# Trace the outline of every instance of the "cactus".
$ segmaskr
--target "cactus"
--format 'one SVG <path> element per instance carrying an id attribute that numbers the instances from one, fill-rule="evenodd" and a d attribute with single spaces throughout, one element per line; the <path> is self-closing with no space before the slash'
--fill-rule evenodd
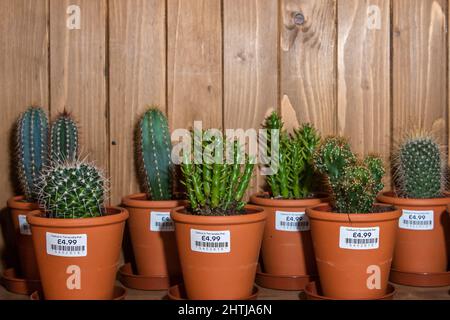
<path id="1" fill-rule="evenodd" d="M 61 161 L 63 162 L 67 160 L 72 161 L 76 160 L 78 157 L 78 129 L 76 123 L 68 113 L 64 112 L 65 113 L 60 114 L 56 120 L 53 124 L 51 130 L 51 157 L 52 161 Z"/>
<path id="2" fill-rule="evenodd" d="M 140 120 L 137 137 L 137 156 L 138 166 L 142 174 L 142 186 L 147 195 L 148 199 L 155 200 L 170 200 L 172 197 L 172 179 L 171 142 L 167 119 L 161 111 L 155 108 L 151 108 L 143 116 Z"/>
<path id="3" fill-rule="evenodd" d="M 203 143 L 197 144 L 194 141 L 194 145 L 201 149 L 201 154 L 204 154 L 205 149 L 214 145 L 212 163 L 205 161 L 201 163 L 195 163 L 192 156 L 183 152 L 183 159 L 181 164 L 182 178 L 182 184 L 185 184 L 188 199 L 190 203 L 189 212 L 195 215 L 221 216 L 245 214 L 244 207 L 246 203 L 242 200 L 249 185 L 253 173 L 254 165 L 248 156 L 244 154 L 237 141 L 230 141 L 233 159 L 233 161 L 228 161 L 218 160 L 221 156 L 215 153 L 219 149 L 222 155 L 225 155 L 227 151 L 227 145 L 220 139 L 212 141 L 208 144 Z"/>
<path id="4" fill-rule="evenodd" d="M 323 142 L 316 151 L 314 155 L 314 165 L 318 172 L 325 176 L 332 194 L 332 200 L 333 210 L 338 213 L 373 213 L 375 200 L 378 194 L 384 187 L 382 181 L 385 171 L 381 158 L 371 154 L 362 160 L 358 159 L 352 151 L 347 140 L 340 137 L 330 137 Z"/>
<path id="5" fill-rule="evenodd" d="M 267 180 L 272 196 L 276 198 L 293 199 L 301 199 L 311 196 L 314 173 L 314 169 L 312 165 L 313 154 L 319 143 L 320 137 L 316 129 L 311 124 L 304 124 L 291 135 L 283 131 L 283 124 L 279 115 L 274 111 L 265 121 L 264 128 L 268 130 L 268 156 L 271 157 L 272 130 L 279 130 L 280 147 L 279 152 L 279 166 L 278 171 L 275 175 L 267 176 Z"/>
<path id="6" fill-rule="evenodd" d="M 401 143 L 394 154 L 393 164 L 394 170 L 394 179 L 397 193 L 400 197 L 409 198 L 436 198 L 443 197 L 446 184 L 446 161 L 445 157 L 441 151 L 441 147 L 433 135 L 423 130 L 418 130 L 408 134 Z"/>
<path id="7" fill-rule="evenodd" d="M 34 202 L 37 200 L 37 192 L 35 186 L 45 165 L 48 163 L 48 134 L 49 128 L 48 123 L 48 119 L 44 111 L 38 107 L 31 107 L 20 115 L 16 130 L 16 161 L 20 186 L 25 195 L 27 201 Z"/>
<path id="8" fill-rule="evenodd" d="M 101 171 L 92 165 L 82 161 L 69 161 L 63 162 L 59 161 L 53 163 L 45 169 L 38 184 L 39 192 L 39 204 L 45 211 L 47 218 L 71 218 L 69 219 L 96 217 L 103 214 L 103 206 L 106 195 L 106 181 Z"/>

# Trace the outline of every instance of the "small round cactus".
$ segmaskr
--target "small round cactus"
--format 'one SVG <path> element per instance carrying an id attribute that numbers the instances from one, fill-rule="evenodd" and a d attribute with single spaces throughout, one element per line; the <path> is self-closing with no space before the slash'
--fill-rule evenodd
<path id="1" fill-rule="evenodd" d="M 56 161 L 75 161 L 78 157 L 78 129 L 76 124 L 72 117 L 67 113 L 65 112 L 60 114 L 53 124 L 51 130 L 51 160 L 55 162 Z"/>
<path id="2" fill-rule="evenodd" d="M 48 218 L 85 218 L 101 216 L 103 213 L 103 206 L 106 195 L 106 181 L 101 171 L 92 165 L 81 161 L 71 161 L 61 162 L 53 162 L 52 165 L 44 170 L 39 186 L 39 204 L 45 211 Z"/>

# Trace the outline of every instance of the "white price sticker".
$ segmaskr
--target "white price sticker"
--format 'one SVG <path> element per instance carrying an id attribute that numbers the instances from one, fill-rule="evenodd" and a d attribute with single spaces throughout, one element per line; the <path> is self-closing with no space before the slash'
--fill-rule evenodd
<path id="1" fill-rule="evenodd" d="M 18 220 L 19 224 L 20 234 L 25 235 L 31 235 L 31 228 L 26 219 L 26 215 L 18 215 Z"/>
<path id="2" fill-rule="evenodd" d="M 340 227 L 340 240 L 339 247 L 343 249 L 362 250 L 379 249 L 379 227 L 363 228 Z"/>
<path id="3" fill-rule="evenodd" d="M 46 246 L 47 254 L 55 256 L 70 257 L 82 257 L 87 256 L 87 234 L 61 234 L 46 232 Z"/>
<path id="4" fill-rule="evenodd" d="M 402 210 L 402 215 L 399 221 L 399 229 L 416 230 L 434 230 L 434 211 L 431 210 L 427 211 Z"/>
<path id="5" fill-rule="evenodd" d="M 276 211 L 275 222 L 275 229 L 279 231 L 295 232 L 302 231 L 310 231 L 310 226 L 309 219 L 305 213 L 306 212 L 288 212 Z"/>
<path id="6" fill-rule="evenodd" d="M 231 252 L 231 243 L 230 232 L 229 230 L 223 231 L 211 231 L 191 229 L 191 250 L 193 251 L 205 253 L 227 253 Z"/>
<path id="7" fill-rule="evenodd" d="M 150 229 L 151 231 L 160 232 L 169 232 L 174 231 L 175 228 L 174 223 L 170 216 L 170 212 L 156 212 L 152 211 L 150 214 Z"/>

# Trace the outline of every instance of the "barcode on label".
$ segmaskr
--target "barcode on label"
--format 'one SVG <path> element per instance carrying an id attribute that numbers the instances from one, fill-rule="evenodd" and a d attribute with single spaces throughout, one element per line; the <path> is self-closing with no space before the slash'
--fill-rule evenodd
<path id="1" fill-rule="evenodd" d="M 214 248 L 227 248 L 228 246 L 228 242 L 215 242 L 217 243 L 211 242 L 207 242 L 197 241 L 196 240 L 195 245 L 199 247 Z"/>
<path id="2" fill-rule="evenodd" d="M 305 213 L 306 212 L 289 212 L 275 211 L 275 228 L 277 231 L 296 232 L 302 231 L 306 231 L 310 230 L 310 224 L 309 219 Z"/>
<path id="3" fill-rule="evenodd" d="M 47 254 L 49 255 L 65 257 L 82 257 L 87 256 L 87 234 L 61 234 L 46 232 L 46 242 Z"/>
<path id="4" fill-rule="evenodd" d="M 19 215 L 18 217 L 20 234 L 25 235 L 31 235 L 31 228 L 26 219 L 26 215 Z"/>
<path id="5" fill-rule="evenodd" d="M 280 226 L 291 228 L 307 227 L 310 224 L 307 222 L 288 222 L 280 221 Z"/>
<path id="6" fill-rule="evenodd" d="M 416 225 L 423 226 L 432 225 L 432 222 L 430 221 L 411 221 L 404 219 L 403 222 L 404 224 L 409 225 Z"/>
<path id="7" fill-rule="evenodd" d="M 380 239 L 379 234 L 380 228 L 378 227 L 363 228 L 345 227 L 340 227 L 340 233 L 339 246 L 341 249 L 360 250 L 370 250 L 379 248 L 379 243 Z"/>
<path id="8" fill-rule="evenodd" d="M 406 210 L 406 209 L 402 211 L 402 215 L 399 221 L 399 228 L 402 229 L 421 231 L 426 230 L 434 230 L 434 211 L 430 210 L 426 211 L 422 211 Z"/>
<path id="9" fill-rule="evenodd" d="M 175 226 L 173 221 L 170 216 L 170 212 L 158 212 L 152 211 L 150 214 L 150 230 L 156 232 L 169 232 L 174 231 Z"/>
<path id="10" fill-rule="evenodd" d="M 85 251 L 85 246 L 70 246 L 56 245 L 52 244 L 51 247 L 53 250 L 58 251 L 70 251 L 68 252 L 77 251 Z"/>
<path id="11" fill-rule="evenodd" d="M 378 242 L 378 239 L 361 239 L 345 238 L 345 242 L 349 244 L 356 244 L 360 245 L 369 244 L 374 244 Z"/>
<path id="12" fill-rule="evenodd" d="M 231 236 L 229 230 L 221 231 L 213 231 L 192 229 L 190 234 L 191 238 L 191 250 L 196 252 L 218 254 L 227 253 L 231 252 Z"/>

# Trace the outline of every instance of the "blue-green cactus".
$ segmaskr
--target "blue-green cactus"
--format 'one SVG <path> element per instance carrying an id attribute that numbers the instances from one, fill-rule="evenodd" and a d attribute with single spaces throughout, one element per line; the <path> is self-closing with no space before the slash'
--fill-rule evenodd
<path id="1" fill-rule="evenodd" d="M 54 162 L 62 161 L 63 162 L 67 160 L 72 162 L 78 158 L 78 129 L 76 124 L 72 117 L 68 113 L 64 112 L 65 113 L 60 114 L 53 124 L 51 130 L 51 160 Z"/>
<path id="2" fill-rule="evenodd" d="M 34 202 L 37 200 L 37 192 L 35 186 L 39 178 L 44 167 L 48 162 L 48 142 L 49 128 L 47 115 L 40 107 L 31 107 L 20 115 L 16 130 L 16 141 L 17 163 L 18 174 L 20 186 L 26 197 L 27 201 Z"/>

